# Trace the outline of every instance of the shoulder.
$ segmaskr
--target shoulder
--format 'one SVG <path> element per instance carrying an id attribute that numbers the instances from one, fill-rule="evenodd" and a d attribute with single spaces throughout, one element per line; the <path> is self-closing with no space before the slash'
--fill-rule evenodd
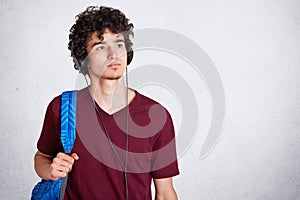
<path id="1" fill-rule="evenodd" d="M 135 91 L 136 93 L 135 101 L 136 105 L 144 107 L 148 107 L 148 108 L 154 105 L 166 110 L 166 108 L 160 104 L 160 103 L 153 99 L 137 91 Z"/>
<path id="2" fill-rule="evenodd" d="M 56 96 L 52 99 L 48 105 L 47 112 L 47 113 L 51 113 L 50 114 L 54 116 L 52 117 L 59 118 L 60 116 L 61 99 L 62 95 L 63 91 L 62 93 Z M 78 91 L 77 96 L 86 96 L 86 89 L 83 89 Z"/>
<path id="3" fill-rule="evenodd" d="M 56 96 L 52 99 L 48 105 L 47 109 L 46 114 L 50 115 L 55 118 L 59 118 L 60 114 L 58 113 L 60 113 L 61 99 L 61 95 L 57 95 L 59 96 Z"/>
<path id="4" fill-rule="evenodd" d="M 131 106 L 130 104 L 131 112 L 142 112 L 149 113 L 149 115 L 153 114 L 157 114 L 158 115 L 162 113 L 167 113 L 165 114 L 169 115 L 169 113 L 167 109 L 161 104 L 155 100 L 139 92 L 135 91 L 136 95 L 133 101 Z"/>
<path id="5" fill-rule="evenodd" d="M 155 100 L 147 96 L 136 91 L 136 96 L 132 103 L 132 105 L 130 105 L 130 110 L 131 114 L 136 114 L 143 118 L 157 123 L 170 122 L 172 123 L 172 119 L 170 114 L 168 110 L 161 104 Z M 149 121 L 146 122 L 149 123 Z"/>

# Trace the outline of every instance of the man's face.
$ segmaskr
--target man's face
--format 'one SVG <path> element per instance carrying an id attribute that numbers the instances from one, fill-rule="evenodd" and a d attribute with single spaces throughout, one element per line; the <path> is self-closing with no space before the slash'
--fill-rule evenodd
<path id="1" fill-rule="evenodd" d="M 113 80 L 118 79 L 122 76 L 125 70 L 127 63 L 127 52 L 126 52 L 124 36 L 121 33 L 117 34 L 113 33 L 107 28 L 102 35 L 103 40 L 98 39 L 98 32 L 94 32 L 91 37 L 91 39 L 87 44 L 88 61 L 87 65 L 90 77 L 91 78 L 105 79 L 109 79 Z"/>

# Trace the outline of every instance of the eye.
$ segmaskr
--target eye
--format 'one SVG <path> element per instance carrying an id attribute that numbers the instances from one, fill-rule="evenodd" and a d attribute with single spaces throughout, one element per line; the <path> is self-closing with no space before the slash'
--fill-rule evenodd
<path id="1" fill-rule="evenodd" d="M 97 45 L 96 50 L 101 50 L 102 51 L 106 49 L 105 45 Z"/>
<path id="2" fill-rule="evenodd" d="M 123 48 L 124 47 L 124 43 L 122 42 L 118 42 L 116 45 L 117 48 Z"/>

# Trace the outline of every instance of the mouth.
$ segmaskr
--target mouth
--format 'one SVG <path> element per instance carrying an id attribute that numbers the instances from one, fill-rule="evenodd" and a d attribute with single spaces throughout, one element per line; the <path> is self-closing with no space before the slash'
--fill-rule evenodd
<path id="1" fill-rule="evenodd" d="M 110 68 L 116 69 L 121 67 L 121 64 L 119 63 L 114 63 L 114 62 L 108 65 L 109 69 Z"/>

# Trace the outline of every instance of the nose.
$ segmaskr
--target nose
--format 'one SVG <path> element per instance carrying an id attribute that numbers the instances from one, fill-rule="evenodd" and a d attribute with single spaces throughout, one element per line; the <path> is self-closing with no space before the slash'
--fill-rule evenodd
<path id="1" fill-rule="evenodd" d="M 108 51 L 107 57 L 109 60 L 113 60 L 117 58 L 117 53 L 115 49 L 111 47 L 109 47 L 107 51 Z"/>

